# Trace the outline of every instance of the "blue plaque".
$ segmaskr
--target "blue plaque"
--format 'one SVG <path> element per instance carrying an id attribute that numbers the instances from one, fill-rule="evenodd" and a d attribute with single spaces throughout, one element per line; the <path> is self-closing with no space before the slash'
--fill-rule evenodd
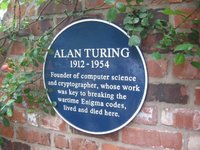
<path id="1" fill-rule="evenodd" d="M 138 47 L 129 47 L 128 44 L 129 37 L 124 30 L 113 24 L 102 20 L 92 19 L 87 19 L 75 22 L 64 28 L 54 39 L 49 48 L 50 50 L 46 55 L 44 67 L 44 72 L 43 76 L 44 80 L 44 85 L 48 92 L 48 97 L 51 102 L 55 101 L 57 105 L 55 108 L 56 112 L 69 124 L 73 127 L 84 132 L 94 134 L 104 134 L 116 131 L 128 124 L 139 112 L 144 102 L 147 90 L 148 81 L 146 65 L 142 54 Z"/>

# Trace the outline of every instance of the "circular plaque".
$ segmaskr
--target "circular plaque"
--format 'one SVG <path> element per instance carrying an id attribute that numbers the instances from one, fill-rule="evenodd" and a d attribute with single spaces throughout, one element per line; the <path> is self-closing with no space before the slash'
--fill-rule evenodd
<path id="1" fill-rule="evenodd" d="M 114 24 L 102 20 L 92 19 L 87 19 L 75 22 L 64 28 L 54 39 L 49 48 L 50 49 L 46 55 L 44 67 L 44 72 L 43 76 L 44 80 L 44 85 L 48 92 L 47 94 L 50 101 L 58 103 L 55 110 L 65 121 L 73 127 L 84 132 L 94 134 L 104 134 L 116 131 L 128 124 L 138 113 L 141 108 L 146 96 L 148 82 L 146 65 L 142 54 L 138 47 L 129 47 L 128 44 L 129 37 L 124 31 Z"/>

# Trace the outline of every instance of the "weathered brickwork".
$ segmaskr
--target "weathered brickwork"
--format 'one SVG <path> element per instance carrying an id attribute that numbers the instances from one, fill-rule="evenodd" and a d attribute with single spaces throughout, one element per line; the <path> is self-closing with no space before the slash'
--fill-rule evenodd
<path id="1" fill-rule="evenodd" d="M 156 46 L 156 42 L 162 38 L 162 34 L 154 33 L 147 36 L 142 42 L 141 49 L 144 54 L 148 70 L 149 84 L 148 93 L 144 104 L 141 110 L 133 121 L 125 127 L 120 130 L 110 134 L 102 135 L 93 135 L 84 133 L 71 127 L 58 116 L 49 116 L 40 112 L 29 113 L 26 108 L 26 104 L 15 104 L 14 116 L 10 118 L 11 122 L 11 126 L 7 128 L 0 124 L 1 133 L 4 138 L 3 150 L 61 150 L 127 150 L 173 150 L 200 150 L 200 96 L 200 70 L 193 68 L 190 64 L 190 59 L 189 57 L 183 65 L 175 65 L 170 54 L 164 54 L 167 52 L 162 52 L 166 57 L 158 61 L 153 59 L 151 55 L 152 52 L 159 50 Z M 44 5 L 39 8 L 32 4 L 27 7 L 21 7 L 21 15 L 18 11 L 16 16 L 25 15 L 36 18 L 43 11 L 43 14 L 38 22 L 33 23 L 26 31 L 21 31 L 19 35 L 24 36 L 33 31 L 33 36 L 39 36 L 47 30 L 56 24 L 60 23 L 58 27 L 54 30 L 54 35 L 67 25 L 76 20 L 81 19 L 79 16 L 66 19 L 63 13 L 67 10 L 74 10 L 74 4 L 69 4 L 69 0 L 62 0 L 65 5 L 57 4 L 52 2 L 47 6 Z M 168 20 L 175 26 L 180 25 L 181 16 L 169 16 L 163 15 L 158 11 L 167 7 L 174 8 L 178 8 L 188 13 L 194 11 L 193 4 L 194 1 L 172 0 L 152 0 L 154 1 L 145 0 L 145 4 L 150 8 L 157 18 Z M 93 7 L 98 7 L 102 5 L 104 0 L 79 0 L 77 4 L 77 9 L 84 8 L 89 9 Z M 22 39 L 17 39 L 15 43 L 11 45 L 9 55 L 15 57 L 22 55 L 26 48 L 20 41 Z M 105 19 L 106 9 L 89 13 L 83 18 L 94 18 Z M 180 27 L 187 30 L 192 26 L 190 22 L 186 22 Z M 121 26 L 124 15 L 120 15 L 115 23 Z M 5 19 L 13 15 L 11 4 Z M 199 19 L 199 10 L 191 17 Z M 4 77 L 0 76 L 0 85 Z M 45 6 L 49 9 L 42 10 Z M 108 7 L 105 4 L 104 8 Z M 191 7 L 187 8 L 188 4 Z"/>
<path id="2" fill-rule="evenodd" d="M 149 130 L 140 128 L 136 128 L 132 127 L 134 128 L 124 128 L 122 131 L 122 142 L 124 143 L 136 145 L 147 147 L 152 147 L 161 148 L 161 147 L 165 148 L 169 148 L 179 150 L 182 148 L 182 134 L 178 132 L 174 132 L 155 130 Z"/>

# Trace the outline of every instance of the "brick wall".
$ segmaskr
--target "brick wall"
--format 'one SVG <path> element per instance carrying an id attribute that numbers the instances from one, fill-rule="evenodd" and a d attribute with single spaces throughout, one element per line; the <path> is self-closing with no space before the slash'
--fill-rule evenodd
<path id="1" fill-rule="evenodd" d="M 188 59 L 183 65 L 174 65 L 172 56 L 167 54 L 166 58 L 158 61 L 152 60 L 151 54 L 155 49 L 155 42 L 161 38 L 159 34 L 151 34 L 143 42 L 141 48 L 144 54 L 147 64 L 149 76 L 149 87 L 146 100 L 140 112 L 132 122 L 122 129 L 113 133 L 105 135 L 92 135 L 80 132 L 71 127 L 58 116 L 52 117 L 40 112 L 28 113 L 26 109 L 26 105 L 16 105 L 14 115 L 11 119 L 12 123 L 8 129 L 0 124 L 4 140 L 3 150 L 47 150 L 51 149 L 90 150 L 150 150 L 157 149 L 162 150 L 166 149 L 185 150 L 200 150 L 200 105 L 200 71 L 192 67 Z M 31 31 L 33 35 L 38 36 L 64 18 L 63 13 L 65 9 L 73 9 L 74 5 L 56 5 L 51 3 L 40 20 L 36 23 L 32 24 L 28 30 L 21 33 L 23 35 Z M 194 1 L 172 0 L 145 0 L 144 4 L 154 10 L 161 9 L 166 7 L 177 8 L 184 10 L 189 13 L 194 9 Z M 12 45 L 9 55 L 12 57 L 20 56 L 26 50 L 24 44 L 17 42 Z M 35 4 L 30 4 L 30 6 L 21 8 L 23 15 L 27 15 L 31 17 L 37 16 L 43 8 L 35 8 Z M 103 0 L 83 0 L 78 2 L 78 8 L 90 8 L 102 4 Z M 105 11 L 96 11 L 86 15 L 86 17 L 105 19 Z M 156 15 L 159 17 L 163 17 L 175 25 L 177 25 L 181 16 L 171 16 L 171 17 Z M 65 26 L 74 20 L 79 19 L 71 17 L 62 23 L 57 29 L 54 34 L 61 30 Z M 191 23 L 187 22 L 180 27 L 185 28 L 191 27 Z M 7 18 L 12 15 L 11 5 L 9 11 L 6 15 Z M 198 12 L 193 17 L 200 17 Z M 115 22 L 120 25 L 120 21 Z M 0 75 L 0 82 L 2 77 Z"/>

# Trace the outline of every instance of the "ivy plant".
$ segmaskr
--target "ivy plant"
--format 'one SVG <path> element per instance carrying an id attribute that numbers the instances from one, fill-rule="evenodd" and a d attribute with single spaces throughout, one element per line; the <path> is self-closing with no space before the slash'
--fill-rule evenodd
<path id="1" fill-rule="evenodd" d="M 112 4 L 112 6 L 109 10 L 106 18 L 110 21 L 114 21 L 119 13 L 124 13 L 125 15 L 123 22 L 124 29 L 126 30 L 130 37 L 129 42 L 129 46 L 140 46 L 141 42 L 148 34 L 156 31 L 162 34 L 162 39 L 157 43 L 157 47 L 163 51 L 170 53 L 169 52 L 174 54 L 174 62 L 177 64 L 183 64 L 188 56 L 196 57 L 200 57 L 199 36 L 199 29 L 191 28 L 189 32 L 179 31 L 180 26 L 190 19 L 191 16 L 200 10 L 200 0 L 196 1 L 196 9 L 188 15 L 183 11 L 179 10 L 175 10 L 168 8 L 163 9 L 161 12 L 165 15 L 179 15 L 183 18 L 179 25 L 175 27 L 165 20 L 159 19 L 154 19 L 154 15 L 145 7 L 140 4 L 144 1 L 142 0 L 135 1 L 137 5 L 131 5 L 131 1 L 127 0 L 127 3 L 121 4 L 122 2 L 117 2 L 113 0 L 111 1 L 107 0 L 108 4 Z M 157 60 L 163 58 L 162 54 L 158 51 L 152 53 L 152 57 Z M 200 68 L 200 61 L 191 61 L 191 65 L 198 69 Z M 192 19 L 192 23 L 196 25 L 200 25 L 200 20 L 196 19 Z M 118 8 L 118 3 L 122 6 L 123 10 Z M 152 23 L 151 20 L 156 20 Z"/>
<path id="2" fill-rule="evenodd" d="M 163 14 L 168 15 L 180 15 L 183 17 L 183 21 L 176 27 L 175 27 L 171 25 L 167 22 L 163 20 L 157 20 L 155 24 L 155 29 L 156 29 L 163 34 L 163 36 L 162 40 L 160 40 L 157 46 L 159 48 L 165 50 L 171 51 L 174 55 L 174 62 L 177 64 L 181 64 L 185 62 L 185 57 L 190 56 L 200 57 L 199 53 L 200 49 L 199 44 L 199 32 L 197 29 L 193 28 L 190 29 L 190 32 L 183 32 L 179 31 L 179 28 L 189 17 L 190 16 L 198 10 L 200 9 L 199 5 L 191 14 L 187 15 L 182 11 L 178 10 L 173 10 L 169 8 L 164 9 L 162 12 Z M 191 66 L 192 65 L 197 68 L 200 68 L 200 63 L 198 62 L 191 62 Z M 198 22 L 196 19 L 196 24 L 198 24 Z"/>

